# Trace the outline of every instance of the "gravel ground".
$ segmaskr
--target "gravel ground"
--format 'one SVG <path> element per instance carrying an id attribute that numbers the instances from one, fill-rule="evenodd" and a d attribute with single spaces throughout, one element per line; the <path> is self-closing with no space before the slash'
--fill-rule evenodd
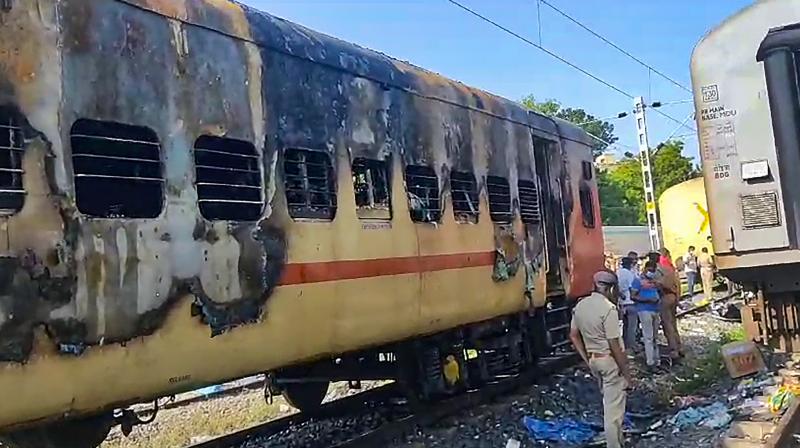
<path id="1" fill-rule="evenodd" d="M 262 388 L 244 390 L 235 394 L 216 397 L 175 408 L 161 410 L 153 423 L 135 427 L 130 435 L 126 437 L 116 426 L 100 448 L 179 448 L 261 423 L 297 412 L 285 402 L 281 396 L 276 396 L 272 405 L 266 404 Z M 385 382 L 362 382 L 362 390 L 350 390 L 345 383 L 333 383 L 325 400 L 330 401 L 385 384 Z M 300 427 L 295 431 L 307 431 L 302 434 L 310 440 L 321 439 L 320 434 L 325 428 L 316 427 L 311 424 Z M 295 445 L 285 444 L 279 437 L 277 445 L 247 445 L 251 446 L 308 446 L 303 444 Z M 138 406 L 134 408 L 146 408 L 149 406 Z M 375 427 L 380 423 L 374 422 Z"/>
<path id="2" fill-rule="evenodd" d="M 575 368 L 558 375 L 553 376 L 516 394 L 504 397 L 494 403 L 471 409 L 426 428 L 418 429 L 415 435 L 393 443 L 389 447 L 506 447 L 510 438 L 519 441 L 521 447 L 558 447 L 562 445 L 532 440 L 521 422 L 524 415 L 542 419 L 573 418 L 602 425 L 601 395 L 597 384 L 585 368 Z M 631 437 L 629 446 L 638 448 L 667 446 L 674 448 L 711 446 L 721 431 L 696 428 L 673 434 L 673 427 L 663 423 L 677 411 L 670 403 L 683 383 L 698 382 L 696 394 L 725 400 L 737 383 L 729 379 L 726 374 L 719 375 L 707 383 L 699 383 L 702 378 L 694 373 L 697 367 L 691 360 L 705 359 L 722 333 L 735 331 L 740 325 L 718 320 L 706 313 L 685 317 L 680 324 L 688 354 L 683 365 L 676 365 L 656 375 L 641 373 L 642 360 L 639 355 L 633 362 L 637 384 L 636 389 L 628 396 L 628 411 L 643 414 L 650 414 L 649 418 L 634 421 L 636 428 L 643 434 L 654 423 L 662 421 L 662 425 L 646 438 Z"/>
<path id="3" fill-rule="evenodd" d="M 410 414 L 410 411 L 404 400 L 395 400 L 389 403 L 374 403 L 352 414 L 321 420 L 312 420 L 272 436 L 247 442 L 240 448 L 327 448 L 348 440 L 377 428 L 387 422 L 399 419 Z"/>

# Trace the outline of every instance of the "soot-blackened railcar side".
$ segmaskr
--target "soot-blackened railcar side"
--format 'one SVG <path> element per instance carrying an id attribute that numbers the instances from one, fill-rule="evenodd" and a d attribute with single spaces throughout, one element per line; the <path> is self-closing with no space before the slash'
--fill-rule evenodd
<path id="1" fill-rule="evenodd" d="M 218 381 L 442 331 L 544 305 L 547 292 L 585 293 L 594 257 L 577 260 L 576 255 L 602 252 L 596 188 L 584 165 L 592 160 L 587 139 L 576 128 L 530 113 L 515 104 L 380 55 L 226 1 L 40 1 L 35 4 L 21 2 L 0 13 L 0 97 L 9 134 L 1 179 L 3 265 L 0 332 L 0 388 L 8 399 L 0 411 L 0 427 L 82 415 Z"/>

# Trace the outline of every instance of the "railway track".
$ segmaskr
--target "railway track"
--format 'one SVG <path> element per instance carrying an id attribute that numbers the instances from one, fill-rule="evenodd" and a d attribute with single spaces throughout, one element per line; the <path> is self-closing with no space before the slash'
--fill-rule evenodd
<path id="1" fill-rule="evenodd" d="M 293 414 L 236 431 L 206 441 L 191 445 L 186 448 L 222 448 L 237 447 L 251 440 L 268 437 L 315 419 L 323 419 L 337 417 L 359 411 L 365 408 L 383 404 L 394 398 L 401 396 L 401 391 L 396 383 L 391 383 L 370 390 L 323 404 L 318 412 L 312 415 L 301 413 Z"/>
<path id="2" fill-rule="evenodd" d="M 541 359 L 536 368 L 518 375 L 502 379 L 476 390 L 467 392 L 444 400 L 431 403 L 409 403 L 403 401 L 400 388 L 394 383 L 324 404 L 320 412 L 313 415 L 299 413 L 260 424 L 213 439 L 192 445 L 186 448 L 235 448 L 252 441 L 265 439 L 299 425 L 316 420 L 343 417 L 379 406 L 393 406 L 402 408 L 394 412 L 395 416 L 373 429 L 364 431 L 344 440 L 334 443 L 332 447 L 343 448 L 375 447 L 386 441 L 399 438 L 414 431 L 416 427 L 428 425 L 465 409 L 485 403 L 532 383 L 557 371 L 574 364 L 578 360 L 576 355 L 570 353 Z M 394 399 L 401 399 L 400 404 L 390 403 Z"/>

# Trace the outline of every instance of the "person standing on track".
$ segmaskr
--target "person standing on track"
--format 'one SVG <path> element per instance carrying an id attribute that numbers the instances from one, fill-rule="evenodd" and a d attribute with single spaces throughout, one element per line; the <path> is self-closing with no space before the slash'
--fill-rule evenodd
<path id="1" fill-rule="evenodd" d="M 683 256 L 684 271 L 687 280 L 688 292 L 690 299 L 694 294 L 694 289 L 697 278 L 697 257 L 695 254 L 695 246 L 689 246 L 687 254 Z"/>
<path id="2" fill-rule="evenodd" d="M 594 293 L 578 301 L 573 310 L 573 315 L 571 323 L 570 338 L 580 356 L 600 382 L 603 398 L 605 435 L 608 448 L 622 448 L 624 441 L 622 428 L 625 412 L 626 392 L 632 384 L 632 378 L 627 364 L 627 360 L 620 341 L 621 336 L 618 313 L 615 304 L 617 297 L 615 289 L 618 283 L 615 274 L 607 271 L 599 271 L 594 276 Z"/>
<path id="3" fill-rule="evenodd" d="M 677 309 L 680 290 L 680 281 L 676 270 L 672 263 L 671 254 L 665 247 L 660 250 L 659 267 L 663 273 L 661 284 L 661 322 L 663 331 L 668 343 L 670 359 L 679 359 L 682 355 L 682 350 L 680 337 L 677 322 Z"/>
<path id="4" fill-rule="evenodd" d="M 618 305 L 623 326 L 623 339 L 626 352 L 632 352 L 634 348 L 639 324 L 638 316 L 635 303 L 631 297 L 635 292 L 632 288 L 637 275 L 633 270 L 634 260 L 628 257 L 624 257 L 621 261 L 620 267 L 617 272 L 619 300 Z"/>
<path id="5" fill-rule="evenodd" d="M 713 281 L 715 269 L 715 264 L 712 256 L 709 252 L 707 247 L 703 247 L 698 258 L 698 266 L 699 264 L 701 278 L 704 295 L 704 300 L 709 301 L 713 299 Z"/>
<path id="6" fill-rule="evenodd" d="M 657 342 L 657 336 L 660 325 L 660 286 L 656 277 L 658 268 L 657 263 L 649 259 L 641 276 L 634 284 L 634 289 L 638 289 L 639 294 L 634 296 L 634 301 L 636 302 L 639 319 L 642 329 L 646 361 L 647 366 L 652 370 L 656 369 L 660 363 L 660 359 L 659 350 Z"/>

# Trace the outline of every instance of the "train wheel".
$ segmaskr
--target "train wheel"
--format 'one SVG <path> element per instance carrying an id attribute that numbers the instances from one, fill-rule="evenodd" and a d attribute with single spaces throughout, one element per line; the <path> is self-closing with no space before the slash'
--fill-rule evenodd
<path id="1" fill-rule="evenodd" d="M 287 383 L 282 385 L 282 394 L 287 403 L 304 413 L 314 413 L 318 411 L 327 393 L 330 383 L 326 381 L 321 382 Z"/>
<path id="2" fill-rule="evenodd" d="M 114 420 L 111 414 L 103 415 L 55 423 L 46 426 L 0 435 L 0 446 L 11 448 L 96 448 L 104 441 L 110 431 Z"/>

